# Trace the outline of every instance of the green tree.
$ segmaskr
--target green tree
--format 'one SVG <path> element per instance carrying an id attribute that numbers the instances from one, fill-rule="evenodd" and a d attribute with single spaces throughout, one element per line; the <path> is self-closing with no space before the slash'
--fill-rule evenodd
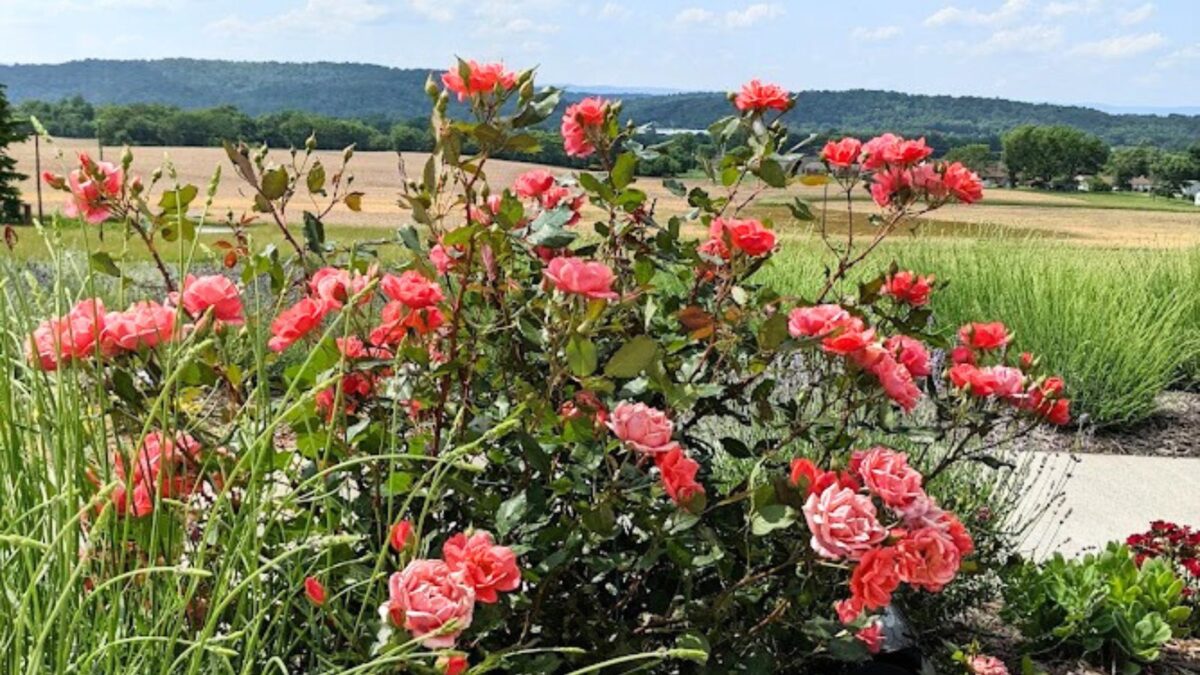
<path id="1" fill-rule="evenodd" d="M 16 185 L 27 176 L 18 172 L 16 160 L 8 151 L 9 144 L 24 141 L 26 135 L 9 105 L 5 92 L 4 85 L 0 84 L 0 214 L 5 219 L 15 219 L 20 217 L 21 193 Z"/>
<path id="2" fill-rule="evenodd" d="M 1114 186 L 1127 189 L 1132 178 L 1140 176 L 1148 176 L 1151 172 L 1151 166 L 1158 158 L 1161 153 L 1158 149 L 1146 146 L 1122 148 L 1113 151 L 1109 159 L 1106 169 L 1113 177 Z"/>
<path id="3" fill-rule="evenodd" d="M 954 147 L 944 154 L 944 159 L 949 162 L 959 162 L 976 172 L 984 170 L 993 160 L 993 155 L 991 149 L 987 144 L 975 143 Z"/>
<path id="4" fill-rule="evenodd" d="M 1155 193 L 1165 196 L 1172 196 L 1181 189 L 1183 183 L 1189 180 L 1200 178 L 1200 168 L 1189 154 L 1181 153 L 1162 153 L 1150 167 L 1150 175 L 1153 181 Z"/>
<path id="5" fill-rule="evenodd" d="M 1012 178 L 1040 183 L 1046 185 L 1069 182 L 1077 174 L 1093 174 L 1099 171 L 1108 159 L 1109 149 L 1100 138 L 1069 126 L 1047 126 L 1023 125 L 1012 130 L 1003 137 L 1003 157 Z"/>

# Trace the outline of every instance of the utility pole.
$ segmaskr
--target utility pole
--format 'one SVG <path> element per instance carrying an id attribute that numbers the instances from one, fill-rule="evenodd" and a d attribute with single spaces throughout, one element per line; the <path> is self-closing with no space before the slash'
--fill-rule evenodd
<path id="1" fill-rule="evenodd" d="M 34 135 L 35 151 L 35 174 L 34 178 L 36 187 L 38 219 L 40 223 L 44 223 L 42 188 L 42 174 L 40 166 L 40 135 L 35 131 Z"/>

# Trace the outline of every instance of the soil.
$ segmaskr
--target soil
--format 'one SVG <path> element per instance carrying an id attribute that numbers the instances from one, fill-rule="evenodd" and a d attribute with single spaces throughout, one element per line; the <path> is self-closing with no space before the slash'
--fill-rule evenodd
<path id="1" fill-rule="evenodd" d="M 1153 416 L 1134 426 L 1110 429 L 1086 429 L 1081 432 L 1065 432 L 1050 428 L 1040 429 L 1034 433 L 1033 444 L 1047 450 L 1109 454 L 1140 455 L 1172 457 L 1200 457 L 1200 392 L 1170 391 L 1159 396 L 1159 409 Z"/>

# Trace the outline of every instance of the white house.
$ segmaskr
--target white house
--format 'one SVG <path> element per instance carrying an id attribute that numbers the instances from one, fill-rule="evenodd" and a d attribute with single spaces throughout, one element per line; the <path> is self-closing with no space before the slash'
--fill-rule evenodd
<path id="1" fill-rule="evenodd" d="M 1132 192 L 1148 193 L 1152 191 L 1153 183 L 1148 177 L 1142 176 L 1131 178 L 1130 183 L 1130 188 Z"/>
<path id="2" fill-rule="evenodd" d="M 1181 187 L 1181 192 L 1184 197 L 1194 197 L 1200 194 L 1200 180 L 1190 180 L 1184 182 Z"/>

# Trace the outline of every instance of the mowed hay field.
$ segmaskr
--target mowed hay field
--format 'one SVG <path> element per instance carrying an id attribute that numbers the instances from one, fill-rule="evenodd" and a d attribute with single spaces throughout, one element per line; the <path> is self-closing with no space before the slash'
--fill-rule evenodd
<path id="1" fill-rule="evenodd" d="M 986 190 L 983 204 L 942 208 L 913 229 L 900 230 L 859 272 L 870 277 L 893 262 L 949 282 L 934 295 L 934 306 L 946 327 L 974 320 L 1003 320 L 1016 332 L 1015 347 L 1041 355 L 1047 368 L 1064 376 L 1079 412 L 1098 425 L 1129 428 L 1155 414 L 1162 391 L 1200 385 L 1200 209 L 1188 212 L 1186 204 L 1127 194 L 1055 194 L 1009 190 Z M 797 195 L 811 201 L 817 213 L 828 188 L 829 210 L 823 214 L 827 231 L 842 235 L 851 224 L 833 187 L 795 187 L 788 190 L 766 190 L 750 214 L 775 221 L 782 249 L 761 275 L 785 292 L 805 296 L 819 286 L 828 255 L 815 235 L 816 224 L 794 222 L 785 204 Z M 397 206 L 397 188 L 404 173 L 418 176 L 427 156 L 419 153 L 362 152 L 351 161 L 355 189 L 365 193 L 360 213 L 338 206 L 327 218 L 327 236 L 339 242 L 386 238 L 393 228 L 409 223 L 408 214 Z M 167 158 L 183 183 L 194 183 L 203 190 L 218 165 L 224 175 L 209 220 L 222 220 L 229 210 L 237 217 L 247 212 L 252 199 L 232 171 L 222 148 L 134 148 L 134 173 L 145 176 Z M 650 195 L 659 218 L 688 211 L 685 201 L 663 188 L 661 179 L 645 178 L 638 185 Z M 62 231 L 65 246 L 120 253 L 121 237 L 110 235 L 101 243 L 89 228 L 72 227 Z M 33 231 L 21 229 L 17 250 L 3 257 L 18 261 L 46 258 L 47 247 Z M 538 165 L 494 160 L 485 168 L 493 187 L 510 185 L 516 176 Z M 873 229 L 867 218 L 877 210 L 864 194 L 857 194 L 852 201 L 857 242 Z M 56 144 L 68 159 L 81 149 L 97 154 L 94 141 L 64 139 Z M 282 243 L 272 224 L 252 227 L 253 244 Z M 33 174 L 32 145 L 15 148 L 21 170 Z M 60 208 L 64 195 L 43 191 L 48 213 Z M 340 152 L 319 152 L 320 159 L 331 171 L 340 164 Z M 44 151 L 42 167 L 62 172 L 67 165 Z M 169 260 L 185 256 L 183 245 L 165 249 Z M 294 201 L 291 216 L 299 220 L 305 205 Z M 105 158 L 118 158 L 121 148 L 105 148 Z M 34 186 L 31 178 L 22 187 L 32 201 Z M 222 236 L 214 234 L 200 237 L 204 244 Z M 275 161 L 287 161 L 287 152 L 276 152 Z M 707 186 L 712 194 L 722 194 L 723 187 Z M 688 230 L 703 237 L 699 224 Z M 689 188 L 704 181 L 683 180 Z M 546 167 L 558 174 L 566 169 Z"/>
<path id="2" fill-rule="evenodd" d="M 1064 238 L 1075 243 L 1106 247 L 1185 247 L 1200 243 L 1200 209 L 1139 195 L 1076 195 L 993 189 L 985 192 L 985 202 L 970 206 L 948 206 L 934 213 L 920 229 L 927 235 L 964 237 L 1021 236 Z M 368 228 L 393 228 L 406 223 L 406 215 L 397 205 L 398 186 L 404 174 L 418 176 L 428 155 L 422 153 L 358 152 L 349 164 L 355 189 L 364 192 L 361 213 L 339 206 L 327 217 L 328 225 Z M 147 175 L 166 160 L 173 165 L 181 183 L 194 183 L 203 190 L 219 165 L 223 174 L 211 217 L 221 219 L 229 210 L 239 216 L 250 208 L 251 197 L 234 174 L 222 148 L 163 147 L 135 147 L 133 173 Z M 757 215 L 774 217 L 784 239 L 808 236 L 811 227 L 793 222 L 783 204 L 797 195 L 819 207 L 826 193 L 826 187 L 795 186 L 785 190 L 765 189 Z M 64 171 L 79 150 L 99 155 L 94 139 L 57 139 L 54 145 L 42 147 L 42 169 Z M 660 216 L 686 212 L 686 202 L 663 188 L 661 179 L 645 178 L 638 185 L 650 195 Z M 493 186 L 509 186 L 517 175 L 540 165 L 496 160 L 488 162 L 486 171 Z M 29 202 L 35 201 L 33 144 L 25 142 L 12 148 L 20 170 L 32 176 L 20 186 Z M 829 186 L 831 228 L 844 230 L 847 222 L 833 186 Z M 867 228 L 865 216 L 877 210 L 861 190 L 855 197 L 856 222 Z M 340 152 L 322 151 L 317 153 L 330 172 L 340 164 Z M 42 190 L 47 213 L 61 206 L 61 195 Z M 121 147 L 105 147 L 104 158 L 114 160 L 120 155 Z M 296 202 L 290 215 L 298 221 L 302 217 L 303 203 Z M 290 161 L 285 150 L 272 155 L 277 162 Z M 685 186 L 703 185 L 706 181 L 684 179 Z M 1145 201 L 1146 209 L 1136 208 L 1136 200 Z M 546 167 L 559 174 L 567 169 Z M 720 187 L 708 186 L 717 195 Z"/>

